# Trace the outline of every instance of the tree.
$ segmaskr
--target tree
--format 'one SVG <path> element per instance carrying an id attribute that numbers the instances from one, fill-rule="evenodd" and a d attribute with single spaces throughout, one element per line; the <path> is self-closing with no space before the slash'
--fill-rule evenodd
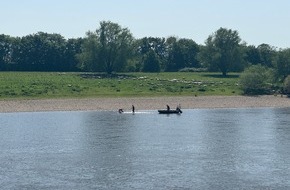
<path id="1" fill-rule="evenodd" d="M 81 63 L 81 68 L 86 70 L 95 71 L 104 71 L 110 74 L 114 71 L 122 71 L 126 65 L 128 60 L 132 54 L 132 50 L 133 36 L 127 28 L 123 28 L 119 25 L 115 23 L 108 21 L 101 21 L 100 24 L 100 28 L 97 29 L 96 32 L 87 32 L 87 36 L 84 43 L 82 53 L 78 55 L 78 57 Z"/>
<path id="2" fill-rule="evenodd" d="M 245 61 L 249 64 L 254 65 L 261 64 L 260 54 L 259 49 L 252 45 L 248 46 L 245 46 L 245 52 L 246 56 L 245 57 Z"/>
<path id="3" fill-rule="evenodd" d="M 99 59 L 104 65 L 105 69 L 108 74 L 110 74 L 114 71 L 121 71 L 124 67 L 128 59 L 132 52 L 131 53 L 131 48 L 133 41 L 133 37 L 129 30 L 126 28 L 122 28 L 118 24 L 110 22 L 103 21 L 100 23 L 100 27 L 96 32 L 99 41 L 100 49 Z"/>
<path id="4" fill-rule="evenodd" d="M 99 59 L 100 55 L 100 43 L 97 34 L 92 32 L 88 32 L 86 33 L 87 37 L 83 40 L 82 47 L 82 49 L 81 53 L 77 54 L 76 56 L 79 62 L 79 66 L 78 66 L 81 70 L 88 71 L 104 71 L 104 70 Z"/>
<path id="5" fill-rule="evenodd" d="M 267 44 L 262 44 L 257 47 L 257 48 L 259 52 L 260 58 L 260 64 L 268 67 L 274 67 L 273 63 L 276 52 L 275 48 L 274 47 Z"/>
<path id="6" fill-rule="evenodd" d="M 152 51 L 154 52 L 158 59 L 160 70 L 164 70 L 164 65 L 166 60 L 167 52 L 165 38 L 164 38 L 144 37 L 144 38 L 137 40 L 137 46 L 134 48 L 138 49 L 136 51 L 139 58 L 138 59 L 140 62 L 141 68 L 143 68 L 142 71 L 146 66 L 142 65 L 145 63 L 145 57 L 147 58 L 149 54 L 152 54 L 151 50 Z"/>
<path id="7" fill-rule="evenodd" d="M 84 40 L 81 38 L 76 38 L 78 39 L 71 38 L 73 39 L 68 39 L 65 45 L 64 58 L 64 64 L 62 70 L 67 71 L 78 71 L 78 63 L 79 63 L 76 55 L 81 53 L 81 47 L 83 43 Z"/>
<path id="8" fill-rule="evenodd" d="M 166 40 L 167 45 L 168 56 L 167 58 L 166 71 L 177 71 L 183 68 L 188 67 L 200 67 L 199 61 L 197 59 L 197 55 L 199 51 L 199 47 L 193 40 L 187 39 L 178 39 L 174 37 L 171 37 Z"/>
<path id="9" fill-rule="evenodd" d="M 36 71 L 60 71 L 64 63 L 65 65 L 64 58 L 65 46 L 66 40 L 61 35 L 57 34 L 51 34 L 40 32 L 39 33 L 22 37 L 18 47 L 16 53 L 18 57 L 17 63 L 20 70 Z"/>
<path id="10" fill-rule="evenodd" d="M 224 28 L 220 28 L 212 35 L 208 37 L 205 43 L 206 45 L 202 54 L 202 61 L 208 65 L 209 70 L 215 70 L 217 67 L 222 73 L 225 77 L 229 71 L 241 71 L 243 67 L 243 61 L 240 42 L 242 41 L 239 36 L 237 31 L 229 29 Z"/>
<path id="11" fill-rule="evenodd" d="M 178 43 L 178 39 L 175 37 L 169 37 L 166 42 L 167 44 L 168 54 L 166 66 L 166 71 L 176 71 L 181 68 L 184 68 L 185 66 L 185 62 L 183 53 L 181 48 Z"/>
<path id="12" fill-rule="evenodd" d="M 160 62 L 158 57 L 156 53 L 152 50 L 151 50 L 144 56 L 143 63 L 143 67 L 142 71 L 145 72 L 160 72 Z"/>
<path id="13" fill-rule="evenodd" d="M 287 49 L 281 50 L 277 53 L 276 66 L 277 73 L 279 78 L 282 78 L 283 81 L 289 74 L 290 76 L 290 50 L 289 48 Z"/>
<path id="14" fill-rule="evenodd" d="M 244 94 L 253 95 L 269 94 L 271 91 L 271 86 L 273 82 L 274 78 L 273 69 L 260 65 L 254 65 L 249 67 L 241 74 L 240 79 L 241 87 L 244 93 Z"/>
<path id="15" fill-rule="evenodd" d="M 9 36 L 5 35 L 0 35 L 0 70 L 6 70 L 8 64 L 11 63 L 12 59 L 13 47 L 13 38 Z"/>

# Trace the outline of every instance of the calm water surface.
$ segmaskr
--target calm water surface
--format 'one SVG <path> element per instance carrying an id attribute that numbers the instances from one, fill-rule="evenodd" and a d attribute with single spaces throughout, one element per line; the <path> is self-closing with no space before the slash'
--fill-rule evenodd
<path id="1" fill-rule="evenodd" d="M 290 108 L 268 109 L 244 109 L 184 110 L 183 115 L 160 115 L 155 111 L 146 111 L 133 114 L 129 113 L 119 114 L 115 112 L 51 112 L 29 113 L 0 113 L 0 187 L 4 189 L 163 189 L 290 189 Z"/>

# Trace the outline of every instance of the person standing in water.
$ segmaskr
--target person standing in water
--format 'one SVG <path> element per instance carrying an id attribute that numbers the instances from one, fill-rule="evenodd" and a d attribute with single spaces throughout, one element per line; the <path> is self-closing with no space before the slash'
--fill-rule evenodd
<path id="1" fill-rule="evenodd" d="M 135 113 L 135 108 L 133 104 L 132 107 L 132 113 Z"/>

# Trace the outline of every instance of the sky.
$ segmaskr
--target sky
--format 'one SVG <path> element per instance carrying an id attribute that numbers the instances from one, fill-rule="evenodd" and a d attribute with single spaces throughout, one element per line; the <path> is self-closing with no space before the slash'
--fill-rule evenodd
<path id="1" fill-rule="evenodd" d="M 121 27 L 128 28 L 135 38 L 152 37 L 166 37 L 175 36 L 181 38 L 193 39 L 197 44 L 204 44 L 206 39 L 221 27 L 238 31 L 240 38 L 249 45 L 253 45 L 257 46 L 263 43 L 279 48 L 290 48 L 290 0 L 0 0 L 0 34 L 4 34 L 16 37 L 20 37 L 39 32 L 56 33 L 60 34 L 66 38 L 72 38 L 85 37 L 87 31 L 94 31 L 99 28 L 100 21 L 110 21 L 119 24 Z"/>

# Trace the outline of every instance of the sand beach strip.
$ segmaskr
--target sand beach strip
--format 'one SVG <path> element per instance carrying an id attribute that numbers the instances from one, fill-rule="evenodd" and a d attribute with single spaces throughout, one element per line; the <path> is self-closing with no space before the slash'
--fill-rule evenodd
<path id="1" fill-rule="evenodd" d="M 222 108 L 248 108 L 271 107 L 290 107 L 290 98 L 278 96 L 201 96 L 197 97 L 191 96 L 182 96 L 180 97 L 139 97 L 135 98 L 131 97 L 117 98 L 88 98 L 56 99 L 38 99 L 4 100 L 0 100 L 0 112 L 4 113 L 9 112 L 32 112 L 55 111 L 88 111 L 92 110 L 101 111 L 107 110 L 108 111 L 116 111 L 121 108 L 128 111 L 131 109 L 132 105 L 134 105 L 136 110 L 146 110 L 165 109 L 167 104 L 171 106 L 174 110 L 176 106 L 180 104 L 183 109 Z"/>

